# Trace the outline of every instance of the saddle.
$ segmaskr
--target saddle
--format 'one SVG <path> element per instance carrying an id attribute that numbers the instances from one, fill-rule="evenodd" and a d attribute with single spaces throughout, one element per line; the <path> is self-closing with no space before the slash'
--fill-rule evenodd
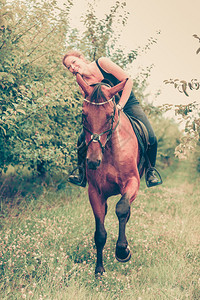
<path id="1" fill-rule="evenodd" d="M 149 161 L 146 152 L 148 148 L 149 142 L 149 137 L 148 132 L 145 125 L 139 120 L 133 117 L 131 117 L 125 113 L 128 118 L 130 121 L 134 131 L 138 140 L 139 148 L 140 146 L 140 152 L 142 155 L 140 156 L 140 160 L 138 166 L 138 170 L 141 177 L 144 169 L 144 164 L 149 165 Z"/>

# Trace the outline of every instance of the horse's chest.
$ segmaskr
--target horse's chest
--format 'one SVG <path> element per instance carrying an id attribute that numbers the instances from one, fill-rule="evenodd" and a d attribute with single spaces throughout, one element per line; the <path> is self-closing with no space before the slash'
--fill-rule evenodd
<path id="1" fill-rule="evenodd" d="M 107 192 L 114 189 L 118 183 L 118 175 L 115 168 L 113 166 L 109 165 L 103 165 L 101 169 L 100 167 L 93 175 L 91 179 L 94 184 L 99 187 L 99 189 L 105 192 Z"/>

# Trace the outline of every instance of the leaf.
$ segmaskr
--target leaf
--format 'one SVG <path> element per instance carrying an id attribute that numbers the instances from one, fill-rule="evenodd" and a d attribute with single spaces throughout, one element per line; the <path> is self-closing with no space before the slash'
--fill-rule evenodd
<path id="1" fill-rule="evenodd" d="M 21 109 L 17 109 L 17 112 L 20 112 L 25 115 L 27 113 L 25 111 Z"/>
<path id="2" fill-rule="evenodd" d="M 196 52 L 197 55 L 200 51 L 200 47 Z"/>
<path id="3" fill-rule="evenodd" d="M 187 93 L 185 88 L 183 88 L 183 93 L 184 91 L 185 95 L 189 97 L 189 95 Z"/>
<path id="4" fill-rule="evenodd" d="M 189 88 L 192 90 L 193 89 L 191 83 L 188 83 Z"/>
<path id="5" fill-rule="evenodd" d="M 200 37 L 195 34 L 192 36 L 196 38 L 200 41 Z"/>
<path id="6" fill-rule="evenodd" d="M 0 127 L 3 131 L 4 133 L 4 135 L 6 135 L 6 131 L 1 125 Z"/>
<path id="7" fill-rule="evenodd" d="M 6 29 L 7 25 L 7 20 L 3 17 L 1 17 L 0 20 L 0 27 L 3 27 L 3 25 Z"/>

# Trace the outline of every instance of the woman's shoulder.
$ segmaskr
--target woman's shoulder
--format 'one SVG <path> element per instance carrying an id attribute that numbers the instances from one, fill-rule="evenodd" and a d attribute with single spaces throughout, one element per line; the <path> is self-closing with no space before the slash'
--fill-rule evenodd
<path id="1" fill-rule="evenodd" d="M 113 63 L 110 58 L 102 56 L 102 58 L 101 56 L 98 60 L 97 58 L 97 61 L 101 67 L 102 66 L 112 63 L 110 64 L 114 64 Z"/>
<path id="2" fill-rule="evenodd" d="M 110 58 L 106 57 L 100 57 L 98 61 L 100 67 L 106 72 L 111 74 L 117 78 L 117 79 L 121 81 L 126 78 L 129 77 L 127 73 L 118 65 L 111 60 Z"/>
<path id="3" fill-rule="evenodd" d="M 119 66 L 114 63 L 110 58 L 106 57 L 100 57 L 97 61 L 97 63 L 105 72 L 113 74 L 111 73 L 115 72 L 116 68 L 119 72 Z"/>

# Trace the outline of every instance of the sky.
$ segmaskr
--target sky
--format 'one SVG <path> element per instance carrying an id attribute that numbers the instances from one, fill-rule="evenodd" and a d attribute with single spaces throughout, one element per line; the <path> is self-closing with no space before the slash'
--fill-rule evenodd
<path id="1" fill-rule="evenodd" d="M 200 37 L 200 0 L 138 0 L 126 0 L 126 9 L 129 13 L 128 21 L 126 25 L 123 29 L 119 43 L 128 51 L 136 49 L 137 47 L 146 45 L 147 41 L 150 37 L 157 37 L 158 41 L 151 48 L 147 53 L 140 56 L 134 61 L 129 72 L 133 80 L 136 75 L 143 69 L 154 64 L 148 83 L 147 91 L 150 95 L 147 100 L 155 105 L 170 104 L 187 104 L 195 101 L 200 104 L 200 90 L 192 90 L 188 89 L 189 97 L 181 93 L 170 84 L 164 84 L 163 80 L 172 79 L 186 80 L 188 82 L 195 78 L 200 84 L 200 54 L 195 54 L 200 45 L 198 39 L 194 38 L 192 34 L 196 34 Z M 72 10 L 71 26 L 81 26 L 80 17 L 87 9 L 87 2 L 94 2 L 91 0 L 73 0 L 74 6 Z M 109 12 L 109 8 L 117 1 L 111 0 L 96 0 L 97 12 L 97 16 L 101 18 Z M 58 4 L 61 5 L 65 0 L 57 0 Z M 155 94 L 160 90 L 160 95 L 156 97 Z M 119 0 L 120 4 L 125 1 Z M 159 35 L 155 33 L 161 31 Z"/>

